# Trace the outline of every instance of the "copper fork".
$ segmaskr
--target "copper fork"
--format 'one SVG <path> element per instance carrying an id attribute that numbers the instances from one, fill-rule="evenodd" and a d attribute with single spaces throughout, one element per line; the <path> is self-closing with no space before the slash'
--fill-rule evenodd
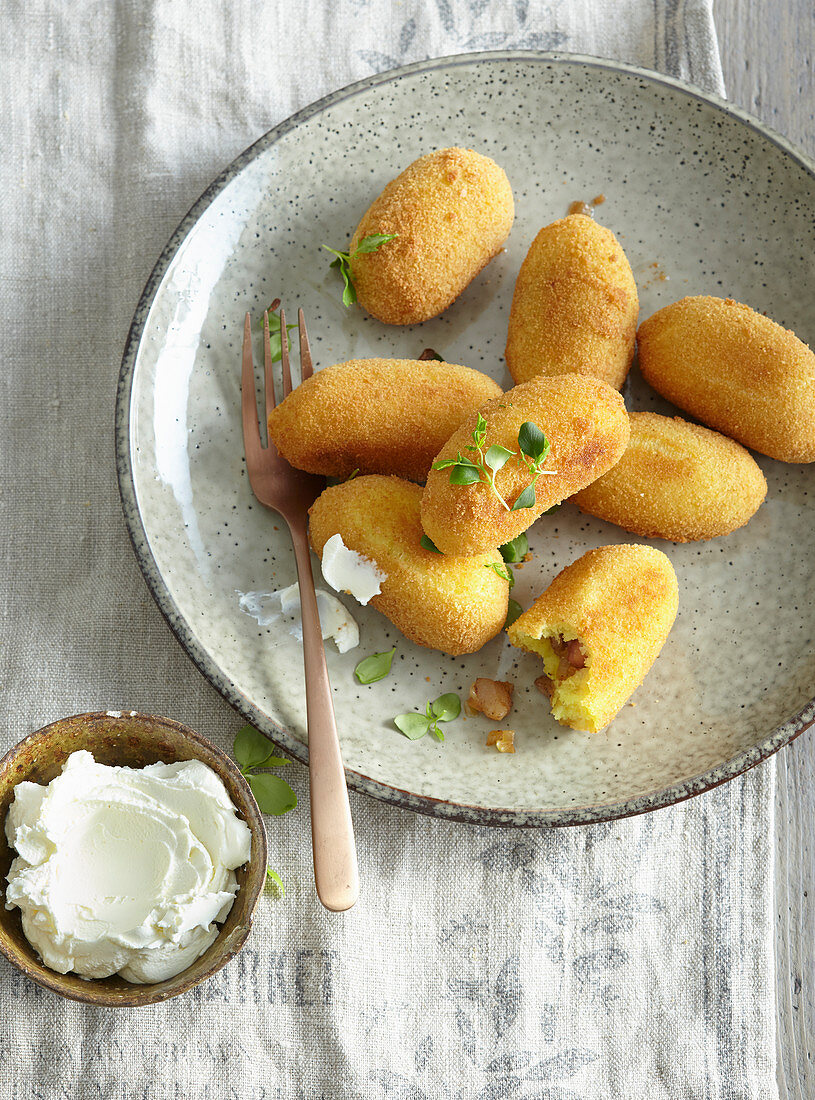
<path id="1" fill-rule="evenodd" d="M 305 671 L 313 857 L 315 884 L 320 901 L 329 911 L 344 911 L 354 905 L 359 893 L 358 869 L 352 821 L 332 701 L 313 578 L 307 533 L 308 509 L 324 487 L 324 480 L 296 469 L 280 456 L 270 438 L 264 448 L 259 431 L 251 337 L 250 314 L 245 315 L 241 386 L 244 447 L 250 485 L 259 502 L 279 513 L 289 528 L 295 555 L 300 595 Z M 264 313 L 264 368 L 266 425 L 275 401 L 268 311 Z M 285 313 L 280 309 L 281 360 L 283 393 L 285 399 L 292 389 Z M 313 366 L 302 308 L 298 313 L 301 372 L 302 381 L 313 375 Z"/>

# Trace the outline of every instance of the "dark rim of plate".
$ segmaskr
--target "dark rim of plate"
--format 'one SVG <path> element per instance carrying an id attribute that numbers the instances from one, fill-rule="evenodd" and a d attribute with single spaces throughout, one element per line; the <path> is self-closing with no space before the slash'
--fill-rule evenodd
<path id="1" fill-rule="evenodd" d="M 151 594 L 168 624 L 202 674 L 238 712 L 301 763 L 308 763 L 308 747 L 256 708 L 224 674 L 197 639 L 165 585 L 150 546 L 139 509 L 131 459 L 130 418 L 132 387 L 140 342 L 152 303 L 173 257 L 210 203 L 249 163 L 293 129 L 337 102 L 415 73 L 497 62 L 533 62 L 553 66 L 576 66 L 626 74 L 704 104 L 743 123 L 779 149 L 815 178 L 815 163 L 790 142 L 744 110 L 684 82 L 633 65 L 582 55 L 540 51 L 511 50 L 460 54 L 417 62 L 357 81 L 309 105 L 263 135 L 224 169 L 193 205 L 170 238 L 147 281 L 134 315 L 124 350 L 117 390 L 115 426 L 116 465 L 124 516 L 135 554 Z M 389 785 L 346 767 L 348 787 L 402 808 L 444 819 L 489 826 L 546 827 L 589 824 L 632 816 L 674 804 L 711 789 L 749 770 L 795 739 L 815 722 L 815 699 L 752 747 L 698 775 L 684 779 L 670 786 L 615 803 L 553 810 L 518 810 L 473 806 L 415 794 Z"/>

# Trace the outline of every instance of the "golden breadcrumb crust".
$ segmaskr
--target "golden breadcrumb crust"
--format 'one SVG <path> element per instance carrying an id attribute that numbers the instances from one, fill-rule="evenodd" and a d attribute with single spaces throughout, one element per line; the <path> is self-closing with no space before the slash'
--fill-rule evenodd
<path id="1" fill-rule="evenodd" d="M 312 473 L 345 478 L 353 472 L 391 474 L 423 482 L 439 449 L 468 414 L 502 391 L 490 377 L 467 367 L 433 361 L 398 359 L 368 359 L 348 361 L 324 368 L 297 387 L 269 416 L 269 432 L 280 453 L 295 467 Z"/>
<path id="2" fill-rule="evenodd" d="M 388 324 L 408 325 L 424 321 L 444 311 L 503 246 L 514 220 L 513 195 L 505 172 L 490 158 L 470 150 L 450 148 L 422 156 L 391 182 L 371 205 L 356 228 L 350 245 L 352 277 L 360 304 L 375 317 Z M 361 239 L 373 234 L 398 234 L 375 252 L 353 255 Z"/>
<path id="3" fill-rule="evenodd" d="M 472 554 L 510 541 L 531 525 L 545 511 L 592 482 L 618 462 L 629 440 L 629 421 L 621 395 L 601 380 L 572 374 L 556 377 L 540 376 L 487 403 L 480 411 L 488 424 L 484 451 L 495 443 L 518 452 L 518 432 L 523 422 L 532 421 L 543 431 L 552 446 L 543 468 L 556 474 L 543 474 L 535 484 L 535 506 L 508 512 L 486 484 L 457 485 L 449 483 L 450 469 L 431 470 L 422 500 L 421 516 L 424 530 L 439 549 L 448 554 Z M 532 479 L 527 467 L 514 457 L 496 474 L 495 484 L 510 506 Z M 470 414 L 442 448 L 437 460 L 454 459 L 460 451 L 464 457 L 472 457 L 465 447 L 471 443 L 477 415 Z"/>
<path id="4" fill-rule="evenodd" d="M 685 298 L 656 312 L 640 326 L 638 337 L 640 367 L 645 378 L 661 395 L 713 428 L 766 455 L 782 461 L 800 463 L 815 461 L 815 354 L 791 332 L 745 305 L 729 299 L 702 296 Z"/>
<path id="5" fill-rule="evenodd" d="M 753 516 L 766 496 L 767 484 L 762 471 L 746 449 L 726 436 L 676 417 L 671 418 L 651 412 L 629 413 L 631 434 L 625 453 L 612 469 L 572 498 L 581 510 L 642 536 L 681 542 L 709 539 L 729 533 L 745 524 Z"/>
<path id="6" fill-rule="evenodd" d="M 552 716 L 570 727 L 595 732 L 609 724 L 643 679 L 666 641 L 678 609 L 678 587 L 675 572 L 667 556 L 653 547 L 642 545 L 614 545 L 589 551 L 558 574 L 543 594 L 508 629 L 509 640 L 516 647 L 541 654 L 551 685 Z M 544 639 L 559 637 L 568 640 L 578 639 L 586 659 L 586 666 L 563 679 L 557 673 L 558 661 Z"/>
<path id="7" fill-rule="evenodd" d="M 320 557 L 326 541 L 338 532 L 346 546 L 371 559 L 388 575 L 378 595 L 369 602 L 413 642 L 455 656 L 476 651 L 499 633 L 506 620 L 509 584 L 489 567 L 490 563 L 503 561 L 497 549 L 469 558 L 444 557 L 420 546 L 422 531 L 419 515 L 421 487 L 398 478 L 373 475 L 360 477 L 325 490 L 310 509 L 310 543 Z"/>
<path id="8" fill-rule="evenodd" d="M 553 375 L 571 372 L 598 377 L 619 390 L 625 379 L 633 359 L 639 302 L 636 285 L 628 260 L 614 234 L 585 215 L 576 213 L 544 227 L 536 236 L 521 267 L 514 290 L 505 353 L 506 363 L 516 383 L 542 374 Z"/>

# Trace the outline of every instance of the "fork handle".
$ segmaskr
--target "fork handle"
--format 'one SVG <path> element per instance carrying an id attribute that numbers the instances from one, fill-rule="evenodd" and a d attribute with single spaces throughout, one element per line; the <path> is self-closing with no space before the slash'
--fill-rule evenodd
<path id="1" fill-rule="evenodd" d="M 305 529 L 292 529 L 292 537 L 299 583 L 304 652 L 310 783 L 310 798 L 314 875 L 317 892 L 322 905 L 333 911 L 345 911 L 355 904 L 359 893 L 359 880 L 355 842 L 349 800 L 336 725 L 313 578 L 309 547 Z"/>

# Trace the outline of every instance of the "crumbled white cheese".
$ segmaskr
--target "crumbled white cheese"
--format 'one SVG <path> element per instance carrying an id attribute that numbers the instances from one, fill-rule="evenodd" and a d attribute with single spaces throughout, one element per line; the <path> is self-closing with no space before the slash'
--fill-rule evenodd
<path id="1" fill-rule="evenodd" d="M 268 592 L 254 591 L 240 594 L 239 603 L 240 609 L 254 618 L 260 626 L 266 627 L 281 619 L 286 620 L 290 632 L 297 640 L 302 641 L 302 623 L 301 619 L 299 587 L 296 583 L 284 589 Z M 316 594 L 323 639 L 332 638 L 341 654 L 359 645 L 359 631 L 357 623 L 341 602 L 333 594 L 318 588 Z"/>
<path id="2" fill-rule="evenodd" d="M 387 579 L 387 574 L 379 568 L 376 562 L 345 546 L 341 536 L 337 533 L 329 538 L 324 545 L 321 565 L 324 578 L 336 591 L 345 592 L 355 597 L 361 605 L 366 605 L 373 596 L 381 593 L 381 583 Z"/>

